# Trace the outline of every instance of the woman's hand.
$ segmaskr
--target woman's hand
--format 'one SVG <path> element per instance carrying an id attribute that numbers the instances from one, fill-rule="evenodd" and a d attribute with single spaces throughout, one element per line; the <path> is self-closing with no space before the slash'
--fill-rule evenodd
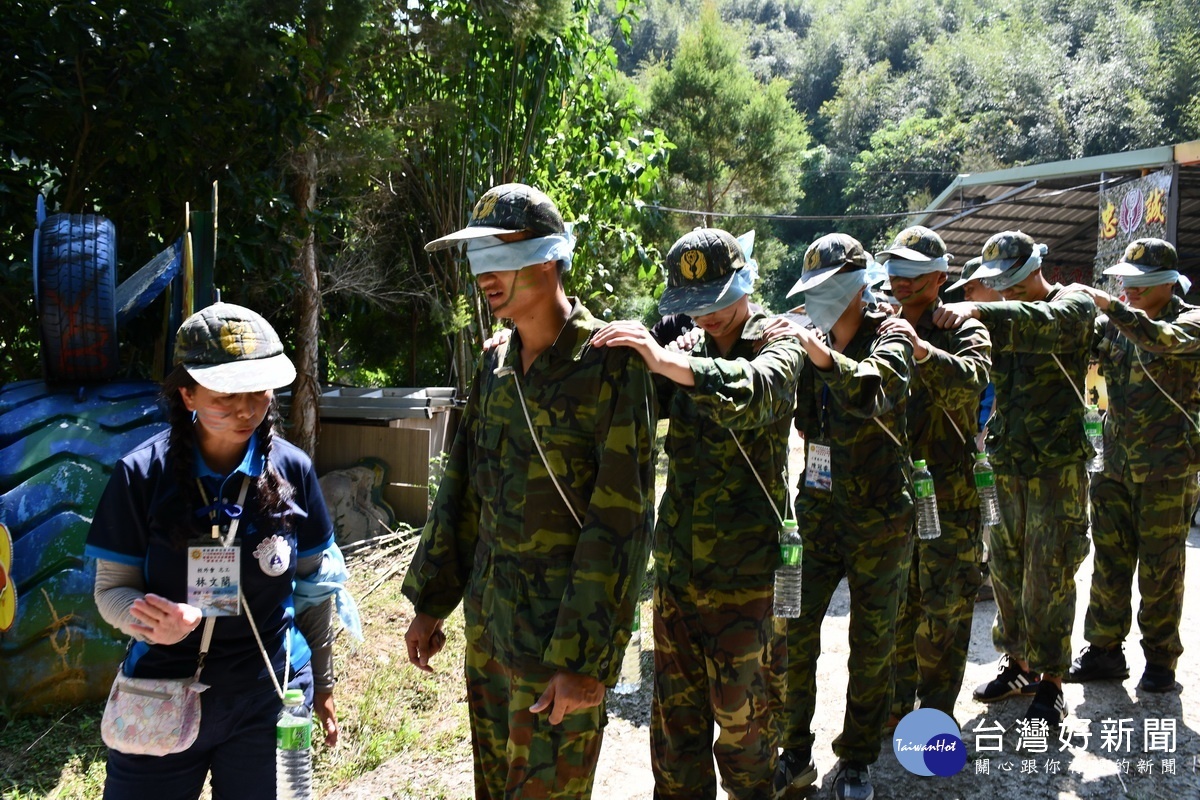
<path id="1" fill-rule="evenodd" d="M 335 703 L 331 692 L 314 692 L 313 709 L 320 723 L 325 735 L 324 740 L 326 747 L 337 747 L 339 730 L 337 720 Z"/>
<path id="2" fill-rule="evenodd" d="M 152 644 L 168 645 L 180 642 L 199 625 L 202 618 L 201 609 L 187 604 L 176 603 L 153 593 L 147 593 L 143 598 L 135 599 L 129 613 L 140 622 L 129 626 L 139 635 Z"/>

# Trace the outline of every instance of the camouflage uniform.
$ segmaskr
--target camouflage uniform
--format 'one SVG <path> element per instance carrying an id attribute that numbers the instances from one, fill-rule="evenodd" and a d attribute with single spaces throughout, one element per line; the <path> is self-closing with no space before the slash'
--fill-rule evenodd
<path id="1" fill-rule="evenodd" d="M 789 427 L 795 401 L 795 382 L 802 358 L 799 342 L 787 337 L 763 344 L 756 336 L 765 316 L 757 312 L 747 320 L 740 339 L 722 356 L 709 336 L 702 336 L 689 359 L 696 387 L 659 395 L 669 400 L 670 428 L 666 445 L 670 465 L 655 536 L 655 679 L 651 726 L 651 753 L 656 798 L 712 798 L 717 791 L 711 763 L 715 754 L 725 790 L 731 798 L 771 798 L 776 750 L 769 722 L 774 618 L 772 613 L 773 577 L 779 562 L 779 513 L 787 508 L 786 476 Z M 768 498 L 747 461 L 747 455 L 772 495 Z M 712 729 L 714 721 L 720 729 L 715 744 Z"/>
<path id="2" fill-rule="evenodd" d="M 1200 418 L 1200 309 L 1173 296 L 1155 319 L 1119 301 L 1111 302 L 1107 317 L 1096 321 L 1096 346 L 1109 397 L 1105 426 L 1105 470 L 1093 479 L 1091 490 L 1095 552 L 1090 601 L 1085 621 L 1085 638 L 1096 647 L 1111 648 L 1120 645 L 1131 630 L 1131 584 L 1136 564 L 1141 599 L 1138 621 L 1147 663 L 1174 670 L 1182 648 L 1179 629 L 1183 606 L 1185 547 L 1197 494 L 1196 472 L 1200 467 L 1200 437 L 1195 426 Z M 1187 417 L 1163 394 L 1164 390 L 1187 411 Z"/>
<path id="3" fill-rule="evenodd" d="M 987 438 L 995 471 L 1002 523 L 991 530 L 990 564 L 998 612 L 992 637 L 997 650 L 1028 660 L 1031 671 L 1064 676 L 1070 664 L 1070 640 L 1075 608 L 1075 573 L 1088 552 L 1085 463 L 1093 452 L 1083 429 L 1084 406 L 1077 392 L 1084 392 L 1095 306 L 1086 294 L 1068 292 L 1055 283 L 1044 301 L 977 303 L 980 319 L 991 333 L 996 410 Z"/>
<path id="4" fill-rule="evenodd" d="M 843 576 L 848 578 L 851 597 L 847 698 L 843 729 L 832 748 L 843 760 L 868 765 L 877 759 L 890 701 L 898 604 L 905 587 L 910 564 L 913 517 L 905 413 L 912 362 L 912 345 L 902 333 L 879 334 L 878 327 L 888 315 L 876 306 L 867 307 L 859 330 L 841 353 L 834 352 L 834 368 L 820 371 L 807 362 L 802 370 L 797 393 L 796 427 L 809 441 L 824 440 L 830 445 L 832 487 L 829 491 L 807 487 L 801 479 L 797 503 L 797 518 L 804 545 L 801 616 L 788 622 L 788 674 L 786 706 L 781 728 L 781 746 L 788 750 L 811 750 L 814 740 L 810 725 L 816 709 L 816 661 L 820 651 L 820 627 L 835 589 Z"/>
<path id="5" fill-rule="evenodd" d="M 656 419 L 650 374 L 637 354 L 618 348 L 591 348 L 587 341 L 600 324 L 576 300 L 559 338 L 521 375 L 519 332 L 510 345 L 483 357 L 433 509 L 404 582 L 404 592 L 417 610 L 443 619 L 463 601 L 467 646 L 465 662 L 478 798 L 588 798 L 606 717 L 603 705 L 569 714 L 559 726 L 528 710 L 557 670 L 589 675 L 611 687 L 617 679 L 648 554 L 653 494 L 652 450 Z M 581 530 L 551 480 L 535 448 L 514 382 L 520 379 L 530 415 L 549 462 L 583 523 Z"/>
<path id="6" fill-rule="evenodd" d="M 980 581 L 979 503 L 973 476 L 979 393 L 988 383 L 990 360 L 990 337 L 984 325 L 972 319 L 957 329 L 943 330 L 932 324 L 932 314 L 940 302 L 926 310 L 915 327 L 917 334 L 931 346 L 927 360 L 915 364 L 910 386 L 908 426 L 912 455 L 927 461 L 934 478 L 942 534 L 939 538 L 915 541 L 907 594 L 897 622 L 896 683 L 892 713 L 899 718 L 913 709 L 915 698 L 919 698 L 921 707 L 938 709 L 953 717 L 956 699 L 961 686 L 969 647 L 974 604 Z"/>

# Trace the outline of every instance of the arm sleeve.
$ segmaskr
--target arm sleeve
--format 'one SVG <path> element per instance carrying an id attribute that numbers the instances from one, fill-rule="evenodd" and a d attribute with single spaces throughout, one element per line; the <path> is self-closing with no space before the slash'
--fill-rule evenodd
<path id="1" fill-rule="evenodd" d="M 477 539 L 480 501 L 471 479 L 475 443 L 479 422 L 479 394 L 482 382 L 478 373 L 454 439 L 447 464 L 432 509 L 403 582 L 402 592 L 413 604 L 416 611 L 444 619 L 452 612 L 462 599 L 470 572 Z M 494 367 L 486 357 L 482 362 Z"/>
<path id="2" fill-rule="evenodd" d="M 695 386 L 688 390 L 699 411 L 727 429 L 740 430 L 759 428 L 791 413 L 794 408 L 798 375 L 802 362 L 802 349 L 797 339 L 781 338 L 767 343 L 752 360 L 692 357 L 687 358 L 695 380 Z"/>
<path id="3" fill-rule="evenodd" d="M 928 358 L 914 369 L 914 378 L 929 394 L 934 404 L 944 409 L 967 408 L 973 409 L 977 406 L 979 395 L 988 384 L 991 362 L 991 341 L 986 327 L 976 320 L 969 320 L 966 324 L 952 331 L 952 351 L 930 346 Z"/>
<path id="4" fill-rule="evenodd" d="M 648 557 L 654 490 L 653 449 L 656 423 L 654 394 L 649 371 L 640 357 L 614 350 L 608 359 L 601 396 L 609 398 L 597 409 L 598 462 L 596 478 L 574 553 L 554 630 L 541 660 L 552 667 L 591 676 L 610 686 L 615 683 L 624 648 L 629 639 L 634 609 Z"/>
<path id="5" fill-rule="evenodd" d="M 894 332 L 880 335 L 874 343 L 870 354 L 859 362 L 836 351 L 831 351 L 834 363 L 830 369 L 816 371 L 840 406 L 851 415 L 868 419 L 890 412 L 907 394 L 912 362 L 912 346 L 905 334 Z"/>
<path id="6" fill-rule="evenodd" d="M 1087 345 L 1093 335 L 1096 307 L 1089 296 L 1081 292 L 1064 292 L 1051 301 L 981 303 L 977 305 L 980 320 L 987 326 L 991 335 L 993 348 L 1018 352 L 1048 354 L 1074 351 Z"/>
<path id="7" fill-rule="evenodd" d="M 312 652 L 311 663 L 314 681 L 314 690 L 320 692 L 332 692 L 336 681 L 333 663 L 333 648 L 334 630 L 333 619 L 334 599 L 332 596 L 302 612 L 297 617 L 296 624 L 308 643 Z"/>
<path id="8" fill-rule="evenodd" d="M 129 565 L 105 559 L 96 559 L 95 571 L 94 597 L 98 610 L 105 621 L 131 637 L 140 638 L 130 626 L 139 622 L 129 612 L 134 600 L 144 597 L 145 593 L 141 567 Z"/>
<path id="9" fill-rule="evenodd" d="M 1148 352 L 1177 355 L 1200 354 L 1200 309 L 1190 310 L 1171 322 L 1151 320 L 1143 311 L 1131 307 L 1120 301 L 1110 303 L 1108 319 L 1136 346 Z"/>
<path id="10" fill-rule="evenodd" d="M 314 690 L 320 692 L 332 692 L 336 681 L 333 663 L 333 644 L 336 630 L 333 621 L 335 598 L 331 595 L 324 600 L 299 612 L 296 618 L 296 625 L 309 645 L 311 652 L 311 664 L 314 680 Z M 297 577 L 311 577 L 322 567 L 323 553 L 301 557 L 298 561 L 296 573 Z"/>

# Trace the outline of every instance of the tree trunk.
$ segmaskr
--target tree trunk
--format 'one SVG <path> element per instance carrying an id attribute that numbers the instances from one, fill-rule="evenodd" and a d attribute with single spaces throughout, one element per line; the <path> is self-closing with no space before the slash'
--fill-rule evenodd
<path id="1" fill-rule="evenodd" d="M 300 277 L 296 355 L 297 378 L 293 388 L 289 440 L 311 456 L 315 453 L 319 424 L 319 398 L 320 287 L 315 235 L 310 215 L 315 209 L 317 185 L 317 158 L 315 152 L 309 151 L 297 154 L 293 198 L 301 212 L 304 229 L 301 244 L 293 262 L 293 268 Z"/>

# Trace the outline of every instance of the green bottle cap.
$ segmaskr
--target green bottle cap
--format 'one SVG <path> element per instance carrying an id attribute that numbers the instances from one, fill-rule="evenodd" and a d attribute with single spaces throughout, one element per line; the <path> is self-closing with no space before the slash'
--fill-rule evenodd
<path id="1" fill-rule="evenodd" d="M 914 468 L 919 469 L 926 469 L 926 460 L 918 460 L 914 462 Z"/>

